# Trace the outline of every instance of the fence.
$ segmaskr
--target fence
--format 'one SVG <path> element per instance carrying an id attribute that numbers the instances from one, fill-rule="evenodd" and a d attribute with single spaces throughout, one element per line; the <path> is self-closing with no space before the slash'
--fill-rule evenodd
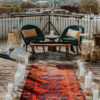
<path id="1" fill-rule="evenodd" d="M 99 26 L 100 22 L 100 17 L 96 15 L 95 16 L 85 15 L 80 15 L 76 14 L 70 15 L 52 14 L 33 14 L 35 15 L 31 14 L 15 14 L 13 15 L 6 16 L 4 17 L 0 17 L 0 40 L 2 41 L 7 40 L 8 33 L 11 32 L 13 27 L 17 27 L 20 30 L 21 27 L 26 24 L 31 24 L 36 25 L 42 30 L 44 34 L 47 34 L 51 31 L 49 30 L 54 30 L 56 34 L 59 34 L 60 35 L 67 26 L 72 25 L 80 25 L 84 27 L 85 31 L 85 33 L 89 34 L 90 39 L 91 38 L 93 34 L 98 32 L 98 34 L 100 30 Z"/>

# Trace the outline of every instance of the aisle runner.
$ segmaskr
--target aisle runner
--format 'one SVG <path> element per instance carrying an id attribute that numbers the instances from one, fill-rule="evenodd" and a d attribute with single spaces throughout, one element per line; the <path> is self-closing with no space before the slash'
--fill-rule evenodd
<path id="1" fill-rule="evenodd" d="M 55 66 L 49 65 L 36 65 L 34 66 L 32 65 L 29 73 L 27 77 L 25 85 L 23 90 L 22 93 L 20 100 L 85 100 L 84 96 L 81 90 L 81 88 L 79 84 L 75 73 L 72 66 L 68 66 L 67 64 L 66 66 L 56 65 L 58 66 L 54 65 Z"/>

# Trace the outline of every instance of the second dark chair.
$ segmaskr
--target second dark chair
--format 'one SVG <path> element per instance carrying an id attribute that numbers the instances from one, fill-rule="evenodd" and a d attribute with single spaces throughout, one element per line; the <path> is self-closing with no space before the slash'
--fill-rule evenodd
<path id="1" fill-rule="evenodd" d="M 83 35 L 84 31 L 84 28 L 82 26 L 74 25 L 70 25 L 72 26 L 67 26 L 69 27 L 65 28 L 60 37 L 59 41 L 66 42 L 70 42 L 72 46 L 76 46 L 77 53 L 78 55 L 78 45 L 81 51 L 82 36 L 81 38 L 81 35 L 79 40 L 75 38 L 66 36 L 66 34 L 68 31 L 70 29 L 78 31 L 81 31 Z"/>

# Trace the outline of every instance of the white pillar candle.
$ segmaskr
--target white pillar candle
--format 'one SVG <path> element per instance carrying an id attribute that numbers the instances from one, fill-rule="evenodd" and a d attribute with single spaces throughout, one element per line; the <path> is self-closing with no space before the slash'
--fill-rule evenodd
<path id="1" fill-rule="evenodd" d="M 25 66 L 24 68 L 23 64 L 19 63 L 18 66 L 18 71 L 21 75 L 20 80 L 22 82 L 24 78 L 25 74 L 24 76 L 25 70 Z"/>
<path id="2" fill-rule="evenodd" d="M 87 75 L 85 78 L 85 88 L 90 88 L 91 86 L 91 77 Z"/>
<path id="3" fill-rule="evenodd" d="M 99 90 L 97 89 L 96 88 L 93 92 L 93 100 L 98 100 L 99 98 Z"/>
<path id="4" fill-rule="evenodd" d="M 81 60 L 77 60 L 77 65 L 79 66 L 81 62 Z"/>
<path id="5" fill-rule="evenodd" d="M 90 70 L 88 73 L 89 76 L 92 76 L 92 72 Z"/>
<path id="6" fill-rule="evenodd" d="M 24 65 L 22 65 L 22 69 L 21 76 L 21 81 L 23 81 L 25 77 L 26 73 L 26 69 L 25 71 L 26 66 Z"/>
<path id="7" fill-rule="evenodd" d="M 22 80 L 23 82 L 26 72 L 26 65 L 22 64 L 21 64 L 20 68 L 21 67 L 20 75 L 21 73 L 21 78 L 20 78 L 22 83 Z"/>
<path id="8" fill-rule="evenodd" d="M 93 40 L 92 43 L 92 48 L 94 48 L 95 44 Z"/>
<path id="9" fill-rule="evenodd" d="M 29 59 L 28 61 L 28 56 L 25 56 L 25 65 L 28 65 Z"/>
<path id="10" fill-rule="evenodd" d="M 19 86 L 21 82 L 21 75 L 18 71 L 15 75 L 15 86 L 19 87 Z"/>
<path id="11" fill-rule="evenodd" d="M 80 61 L 79 66 L 80 70 L 82 68 L 84 68 L 82 61 L 81 63 Z"/>
<path id="12" fill-rule="evenodd" d="M 6 94 L 5 96 L 5 100 L 13 100 L 12 96 L 10 94 Z"/>
<path id="13" fill-rule="evenodd" d="M 92 73 L 90 70 L 88 73 L 88 76 L 90 76 L 92 80 Z"/>
<path id="14" fill-rule="evenodd" d="M 26 71 L 26 66 L 24 65 L 20 66 L 22 67 L 22 72 L 20 73 L 24 74 Z"/>
<path id="15" fill-rule="evenodd" d="M 18 72 L 21 72 L 22 68 L 21 69 L 22 64 L 20 63 L 18 63 Z"/>
<path id="16" fill-rule="evenodd" d="M 93 75 L 93 74 L 90 70 L 88 73 L 88 76 L 92 77 L 91 78 L 91 85 L 92 87 Z"/>
<path id="17" fill-rule="evenodd" d="M 22 74 L 26 71 L 25 70 L 26 66 L 20 63 L 18 63 L 18 72 Z"/>
<path id="18" fill-rule="evenodd" d="M 12 94 L 13 90 L 13 85 L 14 84 L 10 83 L 8 85 L 8 93 L 11 94 Z"/>
<path id="19" fill-rule="evenodd" d="M 80 70 L 80 76 L 84 76 L 85 75 L 85 71 L 84 67 L 81 67 Z"/>
<path id="20" fill-rule="evenodd" d="M 25 65 L 21 65 L 21 73 L 25 72 L 26 66 Z"/>
<path id="21" fill-rule="evenodd" d="M 96 84 L 96 83 L 94 82 L 91 83 L 92 91 L 92 93 L 95 88 Z"/>

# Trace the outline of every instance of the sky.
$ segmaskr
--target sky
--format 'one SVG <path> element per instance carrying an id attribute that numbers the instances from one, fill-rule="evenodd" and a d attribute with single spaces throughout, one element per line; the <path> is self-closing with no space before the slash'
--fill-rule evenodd
<path id="1" fill-rule="evenodd" d="M 28 0 L 24 0 L 22 1 L 26 1 Z"/>

